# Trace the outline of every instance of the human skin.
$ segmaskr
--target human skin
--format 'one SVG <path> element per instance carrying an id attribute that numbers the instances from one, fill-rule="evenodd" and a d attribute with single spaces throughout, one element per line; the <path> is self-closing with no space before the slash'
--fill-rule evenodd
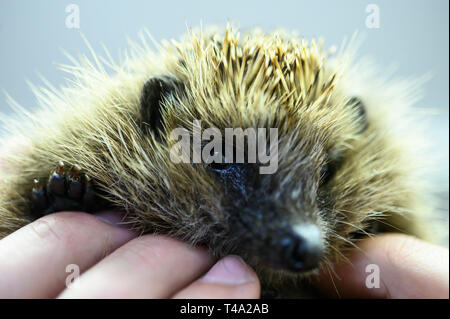
<path id="1" fill-rule="evenodd" d="M 140 236 L 117 223 L 122 219 L 119 213 L 105 212 L 94 215 L 76 212 L 64 212 L 48 215 L 22 228 L 0 241 L 0 298 L 258 298 L 260 294 L 260 283 L 254 271 L 237 256 L 228 256 L 218 262 L 203 248 L 195 248 L 179 241 L 164 236 L 148 235 Z M 337 264 L 331 281 L 329 273 L 324 273 L 316 284 L 323 293 L 331 297 L 388 298 L 449 298 L 449 253 L 447 249 L 429 244 L 405 235 L 389 234 L 363 240 L 359 243 L 359 248 L 350 255 L 350 263 Z M 368 289 L 364 283 L 368 274 L 365 270 L 368 264 L 377 264 L 380 270 L 380 288 Z M 69 275 L 65 267 L 70 264 L 78 265 L 81 275 L 76 283 L 66 287 L 66 280 Z"/>
<path id="2" fill-rule="evenodd" d="M 94 215 L 76 212 L 64 212 L 48 215 L 23 227 L 0 241 L 0 298 L 188 298 L 259 298 L 260 286 L 256 273 L 237 256 L 229 256 L 217 262 L 208 254 L 206 249 L 192 247 L 180 241 L 163 236 L 149 235 L 140 236 L 125 228 L 116 225 L 121 218 L 118 213 L 106 212 Z M 77 283 L 66 288 L 66 278 L 71 274 L 66 272 L 66 266 L 76 264 L 79 268 L 81 275 Z"/>
<path id="3" fill-rule="evenodd" d="M 317 286 L 322 292 L 331 297 L 360 298 L 390 298 L 394 299 L 417 298 L 449 298 L 449 249 L 425 242 L 411 236 L 396 234 L 384 234 L 362 240 L 357 247 L 349 257 L 350 263 L 344 262 L 334 266 L 337 276 L 325 272 L 317 282 Z M 379 268 L 380 288 L 367 288 L 366 279 L 373 271 L 367 265 L 375 265 Z"/>

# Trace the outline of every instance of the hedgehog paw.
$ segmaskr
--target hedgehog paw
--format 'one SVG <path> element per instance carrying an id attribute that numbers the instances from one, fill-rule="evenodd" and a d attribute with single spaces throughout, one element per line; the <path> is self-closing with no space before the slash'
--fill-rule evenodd
<path id="1" fill-rule="evenodd" d="M 72 166 L 66 175 L 64 164 L 61 160 L 57 165 L 55 170 L 50 176 L 46 185 L 42 187 L 38 179 L 34 180 L 31 197 L 32 211 L 39 216 L 61 211 L 80 211 L 91 212 L 96 202 L 96 195 L 92 188 L 91 181 L 88 175 L 81 173 L 80 167 L 77 165 Z"/>

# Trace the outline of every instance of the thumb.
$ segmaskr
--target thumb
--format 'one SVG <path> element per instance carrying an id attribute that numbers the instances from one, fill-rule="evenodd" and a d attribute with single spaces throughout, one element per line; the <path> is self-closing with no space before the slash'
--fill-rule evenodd
<path id="1" fill-rule="evenodd" d="M 437 246 L 406 235 L 394 234 L 385 234 L 362 240 L 358 245 L 361 250 L 355 251 L 350 257 L 350 263 L 341 263 L 334 266 L 334 272 L 324 272 L 317 283 L 318 289 L 330 296 L 349 298 L 449 298 L 449 250 L 443 247 Z"/>

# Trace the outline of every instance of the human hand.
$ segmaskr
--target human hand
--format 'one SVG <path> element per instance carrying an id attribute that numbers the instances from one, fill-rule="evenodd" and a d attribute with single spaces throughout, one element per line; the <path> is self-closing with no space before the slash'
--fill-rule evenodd
<path id="1" fill-rule="evenodd" d="M 204 249 L 191 247 L 176 240 L 161 236 L 148 235 L 139 237 L 133 232 L 115 225 L 120 219 L 115 213 L 103 213 L 96 216 L 82 213 L 58 213 L 50 215 L 30 224 L 0 241 L 0 298 L 90 298 L 258 298 L 260 293 L 260 284 L 254 272 L 237 257 L 229 256 L 215 264 L 213 259 Z M 339 279 L 333 274 L 333 281 L 326 272 L 317 284 L 321 291 L 330 296 L 350 297 L 367 298 L 449 298 L 448 249 L 432 245 L 404 235 L 390 234 L 362 240 L 359 245 L 361 251 L 357 250 L 350 256 L 351 264 L 343 263 L 334 267 Z M 365 282 L 368 275 L 365 270 L 368 264 L 376 264 L 380 270 L 380 288 L 367 288 Z M 70 263 L 79 266 L 81 277 L 77 283 L 66 289 L 67 267 Z"/>
<path id="2" fill-rule="evenodd" d="M 217 262 L 209 255 L 205 249 L 192 247 L 177 240 L 162 236 L 148 235 L 138 237 L 135 232 L 116 226 L 121 217 L 116 213 L 110 212 L 99 213 L 94 216 L 89 214 L 65 212 L 48 215 L 18 230 L 0 241 L 0 298 L 191 298 L 258 298 L 260 294 L 260 284 L 255 272 L 239 258 L 234 256 L 229 256 Z M 66 281 L 70 273 L 66 273 L 66 266 L 75 264 L 80 270 L 79 280 L 66 287 Z"/>
<path id="3" fill-rule="evenodd" d="M 417 298 L 449 298 L 449 250 L 443 247 L 430 244 L 410 236 L 395 234 L 384 234 L 362 240 L 358 245 L 361 250 L 356 250 L 349 257 L 351 264 L 344 262 L 334 267 L 336 275 L 324 272 L 317 284 L 320 290 L 328 296 L 347 298 L 392 298 L 396 299 Z M 366 279 L 373 271 L 366 272 L 366 267 L 370 264 L 378 266 L 379 272 L 379 288 L 367 288 Z"/>

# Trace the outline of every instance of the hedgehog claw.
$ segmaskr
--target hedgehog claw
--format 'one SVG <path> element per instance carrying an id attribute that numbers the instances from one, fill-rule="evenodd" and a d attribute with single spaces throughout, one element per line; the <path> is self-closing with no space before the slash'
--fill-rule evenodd
<path id="1" fill-rule="evenodd" d="M 47 198 L 45 192 L 45 190 L 41 187 L 38 179 L 34 179 L 32 191 L 32 202 L 33 210 L 41 210 L 39 211 L 45 210 L 48 205 L 47 202 Z"/>
<path id="2" fill-rule="evenodd" d="M 72 199 L 81 199 L 84 193 L 85 188 L 83 183 L 81 182 L 79 174 L 81 168 L 77 165 L 73 165 L 70 171 L 70 175 L 68 180 L 67 193 L 68 197 Z"/>
<path id="3" fill-rule="evenodd" d="M 92 183 L 90 177 L 86 174 L 84 174 L 83 183 L 85 188 L 84 197 L 84 209 L 87 211 L 92 211 L 98 198 L 95 192 L 92 187 Z"/>
<path id="4" fill-rule="evenodd" d="M 64 172 L 64 164 L 61 160 L 57 165 L 55 170 L 50 176 L 46 187 L 41 186 L 38 179 L 34 180 L 32 189 L 31 204 L 33 211 L 36 215 L 46 215 L 54 212 L 71 210 L 80 211 L 84 211 L 91 212 L 94 206 L 97 201 L 97 197 L 92 187 L 91 179 L 86 174 L 81 173 L 81 169 L 77 164 L 71 167 L 68 176 Z"/>
<path id="5" fill-rule="evenodd" d="M 48 183 L 48 189 L 52 194 L 60 196 L 64 196 L 65 195 L 66 187 L 66 177 L 63 172 L 64 166 L 64 164 L 61 160 L 57 165 L 56 169 L 55 170 L 50 177 Z"/>

